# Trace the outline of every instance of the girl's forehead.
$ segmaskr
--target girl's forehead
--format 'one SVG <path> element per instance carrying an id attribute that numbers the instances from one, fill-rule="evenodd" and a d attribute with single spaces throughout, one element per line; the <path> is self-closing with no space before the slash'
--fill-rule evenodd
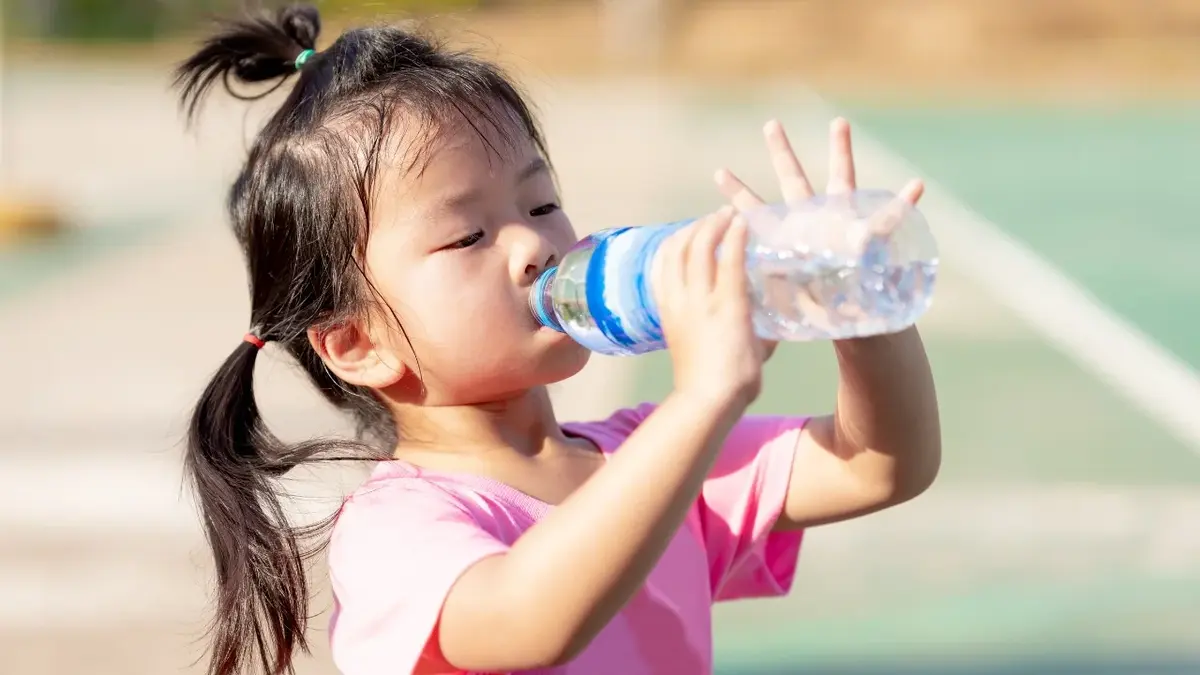
<path id="1" fill-rule="evenodd" d="M 392 180 L 400 180 L 411 185 L 439 180 L 469 181 L 474 177 L 494 176 L 520 170 L 539 154 L 538 148 L 525 128 L 516 123 L 505 120 L 467 120 L 456 114 L 445 121 L 410 127 L 398 137 L 393 145 L 395 161 L 388 163 Z"/>
<path id="2" fill-rule="evenodd" d="M 486 155 L 490 164 L 519 164 L 532 152 L 538 152 L 529 130 L 516 113 L 508 107 L 496 103 L 466 108 L 455 107 L 432 114 L 423 115 L 423 120 L 410 115 L 403 125 L 405 131 L 400 135 L 398 147 L 402 154 L 412 158 L 418 170 L 423 159 L 426 163 L 447 152 L 457 155 Z"/>
<path id="3" fill-rule="evenodd" d="M 375 191 L 376 209 L 382 220 L 388 222 L 423 216 L 431 217 L 457 210 L 477 201 L 501 182 L 505 185 L 520 183 L 520 173 L 541 157 L 537 146 L 524 127 L 514 124 L 505 128 L 459 117 L 421 127 L 409 123 L 388 146 L 387 156 L 379 165 L 378 187 Z"/>

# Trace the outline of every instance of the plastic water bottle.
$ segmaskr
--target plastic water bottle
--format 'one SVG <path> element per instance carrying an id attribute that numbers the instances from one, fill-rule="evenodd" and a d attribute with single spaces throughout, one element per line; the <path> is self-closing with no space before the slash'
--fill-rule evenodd
<path id="1" fill-rule="evenodd" d="M 913 325 L 931 304 L 938 264 L 936 243 L 922 214 L 887 191 L 862 190 L 846 195 L 823 195 L 794 206 L 770 206 L 740 215 L 748 220 L 750 236 L 746 263 L 754 305 L 753 326 L 758 337 L 778 341 L 807 341 L 845 339 L 897 332 Z M 651 283 L 655 255 L 662 241 L 693 220 L 665 224 L 607 229 L 584 238 L 565 254 L 559 265 L 543 273 L 532 286 L 529 303 L 533 315 L 544 326 L 560 331 L 597 353 L 634 356 L 666 347 Z"/>

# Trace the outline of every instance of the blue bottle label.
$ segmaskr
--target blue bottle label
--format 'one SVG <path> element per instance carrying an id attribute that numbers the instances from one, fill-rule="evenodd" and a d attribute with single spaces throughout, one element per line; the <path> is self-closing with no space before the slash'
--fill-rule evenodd
<path id="1" fill-rule="evenodd" d="M 594 241 L 595 247 L 587 270 L 586 295 L 588 309 L 598 329 L 617 351 L 628 353 L 642 353 L 663 348 L 665 344 L 651 282 L 654 257 L 665 238 L 693 221 L 689 220 L 654 226 L 620 228 L 608 231 Z"/>

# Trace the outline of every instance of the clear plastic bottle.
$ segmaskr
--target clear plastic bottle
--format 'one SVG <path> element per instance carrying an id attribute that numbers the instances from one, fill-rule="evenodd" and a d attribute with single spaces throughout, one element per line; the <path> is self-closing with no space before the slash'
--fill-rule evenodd
<path id="1" fill-rule="evenodd" d="M 751 229 L 746 262 L 755 310 L 752 320 L 757 336 L 778 341 L 807 341 L 855 338 L 897 332 L 913 325 L 931 304 L 938 264 L 937 245 L 922 214 L 887 191 L 862 190 L 846 195 L 823 195 L 792 207 L 770 206 L 743 214 Z M 665 348 L 651 282 L 654 259 L 660 243 L 691 220 L 659 225 L 613 228 L 585 237 L 565 255 L 558 266 L 543 273 L 531 288 L 530 309 L 540 324 L 564 332 L 594 352 L 612 355 L 634 355 Z"/>

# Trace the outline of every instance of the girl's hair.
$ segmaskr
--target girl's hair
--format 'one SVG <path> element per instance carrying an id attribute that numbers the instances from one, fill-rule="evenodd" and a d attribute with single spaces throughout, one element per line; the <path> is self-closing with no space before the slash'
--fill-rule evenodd
<path id="1" fill-rule="evenodd" d="M 287 350 L 329 402 L 356 418 L 358 441 L 312 441 L 289 446 L 272 434 L 263 423 L 254 397 L 253 374 L 259 347 L 241 341 L 213 377 L 196 406 L 189 428 L 185 467 L 194 485 L 216 568 L 218 591 L 208 673 L 226 675 L 256 668 L 271 674 L 290 672 L 293 650 L 307 650 L 308 591 L 304 561 L 322 547 L 305 544 L 332 520 L 305 529 L 289 525 L 276 480 L 304 462 L 387 457 L 398 437 L 391 415 L 371 391 L 339 380 L 327 369 L 308 341 L 307 330 L 323 330 L 364 312 L 379 299 L 363 268 L 363 252 L 370 228 L 375 177 L 388 140 L 396 134 L 414 132 L 427 142 L 442 124 L 463 120 L 485 140 L 498 137 L 511 144 L 529 138 L 544 156 L 546 152 L 534 116 L 516 88 L 498 68 L 463 52 L 451 51 L 419 35 L 392 26 L 347 31 L 324 52 L 315 52 L 320 23 L 314 7 L 296 4 L 273 15 L 225 22 L 175 74 L 189 122 L 194 118 L 207 92 L 218 79 L 238 98 L 261 98 L 235 93 L 231 82 L 262 83 L 299 76 L 293 91 L 259 133 L 231 190 L 227 207 L 249 268 L 252 333 Z M 410 145 L 403 165 L 413 171 L 423 159 L 420 144 Z"/>

